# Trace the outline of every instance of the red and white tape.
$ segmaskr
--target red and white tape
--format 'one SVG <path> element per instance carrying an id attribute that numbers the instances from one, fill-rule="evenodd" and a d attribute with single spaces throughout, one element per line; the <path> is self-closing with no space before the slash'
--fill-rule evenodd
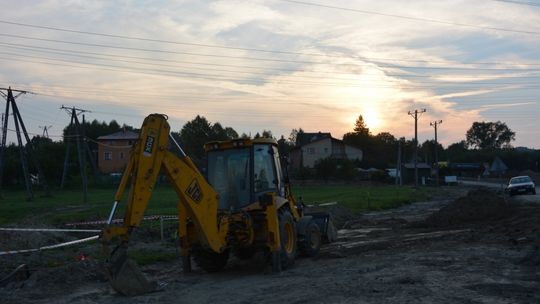
<path id="1" fill-rule="evenodd" d="M 69 232 L 94 233 L 101 232 L 101 230 L 93 229 L 66 229 L 46 228 L 0 228 L 0 231 L 6 231 L 27 232 Z"/>
<path id="2" fill-rule="evenodd" d="M 91 241 L 96 240 L 99 238 L 99 234 L 94 236 L 90 237 L 72 241 L 46 246 L 41 247 L 32 249 L 14 250 L 10 251 L 6 251 L 0 252 L 0 256 L 5 255 L 18 254 L 25 253 L 36 252 L 58 248 L 74 245 L 82 243 Z"/>
<path id="3" fill-rule="evenodd" d="M 178 219 L 178 217 L 173 215 L 153 215 L 151 216 L 147 216 L 143 217 L 143 220 L 157 220 L 161 219 L 168 220 L 174 220 Z M 107 221 L 105 220 L 101 220 L 99 221 L 91 221 L 72 223 L 64 224 L 67 226 L 72 226 L 91 225 L 102 225 L 107 223 Z M 110 223 L 123 223 L 124 219 L 115 219 Z"/>

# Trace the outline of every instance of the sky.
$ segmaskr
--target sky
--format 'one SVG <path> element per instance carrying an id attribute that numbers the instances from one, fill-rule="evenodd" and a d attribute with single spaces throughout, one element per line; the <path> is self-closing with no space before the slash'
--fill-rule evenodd
<path id="1" fill-rule="evenodd" d="M 198 114 L 248 135 L 270 129 L 275 137 L 288 136 L 293 128 L 311 132 L 330 132 L 337 139 L 353 129 L 356 118 L 361 114 L 373 134 L 387 131 L 397 137 L 414 138 L 414 120 L 409 111 L 426 109 L 418 118 L 418 137 L 420 143 L 434 138 L 434 129 L 429 122 L 443 120 L 438 127 L 438 139 L 445 146 L 465 139 L 465 134 L 474 121 L 503 121 L 517 134 L 513 145 L 540 149 L 537 122 L 540 114 L 540 1 L 526 0 L 431 1 L 425 0 L 397 1 L 262 0 L 104 1 L 19 0 L 4 1 L 0 13 L 0 86 L 33 92 L 18 96 L 17 103 L 29 133 L 41 134 L 46 126 L 52 139 L 61 140 L 62 129 L 69 123 L 70 117 L 60 106 L 86 109 L 85 120 L 112 121 L 138 127 L 149 113 L 168 114 L 172 130 L 178 131 Z M 14 131 L 8 131 L 8 140 L 14 140 Z M 16 129 L 11 116 L 8 129 Z"/>

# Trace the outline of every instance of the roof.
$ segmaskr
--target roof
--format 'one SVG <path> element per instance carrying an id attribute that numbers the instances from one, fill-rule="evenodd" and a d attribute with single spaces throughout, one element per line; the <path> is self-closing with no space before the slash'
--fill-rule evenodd
<path id="1" fill-rule="evenodd" d="M 429 164 L 425 163 L 419 163 L 421 162 L 417 163 L 417 168 L 420 169 L 431 169 L 431 166 Z M 407 169 L 414 169 L 414 163 L 404 163 L 403 166 L 404 167 Z"/>
<path id="2" fill-rule="evenodd" d="M 450 163 L 449 166 L 450 168 L 457 169 L 465 170 L 469 169 L 474 170 L 478 170 L 482 168 L 482 164 L 480 163 Z"/>
<path id="3" fill-rule="evenodd" d="M 328 138 L 332 138 L 330 133 L 324 133 L 320 132 L 312 133 L 304 133 L 306 132 L 297 134 L 297 138 L 296 143 L 297 146 L 301 146 L 318 141 L 324 139 Z"/>
<path id="4" fill-rule="evenodd" d="M 139 135 L 137 132 L 130 131 L 126 131 L 122 130 L 114 133 L 98 137 L 97 140 L 134 140 L 138 139 Z"/>
<path id="5" fill-rule="evenodd" d="M 494 160 L 490 167 L 490 171 L 495 172 L 502 172 L 508 170 L 508 168 L 504 162 L 497 156 Z"/>

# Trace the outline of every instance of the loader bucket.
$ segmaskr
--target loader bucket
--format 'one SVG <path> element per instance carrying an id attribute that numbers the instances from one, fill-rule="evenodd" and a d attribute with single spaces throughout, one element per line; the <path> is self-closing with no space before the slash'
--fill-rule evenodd
<path id="1" fill-rule="evenodd" d="M 135 296 L 155 291 L 157 284 L 148 280 L 144 275 L 134 260 L 127 258 L 126 253 L 115 255 L 114 261 L 111 256 L 111 261 L 106 269 L 111 286 L 117 293 L 127 296 Z"/>
<path id="2" fill-rule="evenodd" d="M 333 224 L 331 220 L 330 214 L 326 212 L 315 212 L 311 213 L 306 213 L 305 216 L 311 216 L 314 222 L 318 225 L 321 232 L 322 239 L 323 243 L 331 243 L 337 241 L 337 230 Z"/>

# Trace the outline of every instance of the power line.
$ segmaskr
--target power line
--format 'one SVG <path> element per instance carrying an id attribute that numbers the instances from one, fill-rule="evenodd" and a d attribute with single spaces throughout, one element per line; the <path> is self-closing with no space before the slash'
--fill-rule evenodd
<path id="1" fill-rule="evenodd" d="M 87 63 L 60 59 L 44 58 L 40 58 L 47 60 L 59 62 L 64 62 L 82 64 L 85 66 L 71 64 L 47 62 L 21 59 L 5 58 L 0 57 L 0 60 L 5 60 L 34 63 L 88 69 L 94 69 L 98 68 L 102 71 L 110 71 L 134 73 L 159 76 L 173 76 L 191 79 L 213 80 L 239 82 L 255 84 L 266 83 L 292 85 L 315 86 L 342 87 L 366 87 L 360 81 L 356 83 L 342 82 L 328 82 L 285 80 L 278 79 L 274 80 L 264 80 L 253 78 L 235 78 L 222 75 L 167 70 L 142 68 L 110 65 L 111 64 Z M 450 90 L 463 85 L 476 87 L 469 87 L 485 89 L 489 87 L 477 87 L 480 85 L 493 85 L 497 86 L 504 85 L 536 85 L 537 83 L 477 83 L 440 83 L 434 82 L 437 86 L 409 84 L 400 83 L 399 81 L 387 81 L 393 85 L 373 85 L 370 87 L 385 88 L 418 89 L 427 88 L 436 88 L 442 90 L 446 85 Z M 11 56 L 36 58 L 36 56 L 28 56 L 17 54 L 11 54 Z M 536 89 L 540 87 L 521 87 L 519 89 Z M 498 87 L 499 91 L 502 88 Z"/>
<path id="2" fill-rule="evenodd" d="M 491 1 L 502 2 L 516 4 L 521 5 L 532 6 L 536 7 L 540 7 L 540 4 L 538 3 L 522 1 L 504 0 L 493 0 Z"/>
<path id="3" fill-rule="evenodd" d="M 44 95 L 43 90 L 51 90 L 62 93 L 86 93 L 92 95 L 99 95 L 133 97 L 146 97 L 150 98 L 177 99 L 179 98 L 197 101 L 220 103 L 229 101 L 234 102 L 240 102 L 237 97 L 222 97 L 211 94 L 206 98 L 200 94 L 191 94 L 183 92 L 179 94 L 175 92 L 168 94 L 148 94 L 147 91 L 142 92 L 131 89 L 127 90 L 120 88 L 113 88 L 114 95 L 111 95 L 111 88 L 101 89 L 94 87 L 90 89 L 85 86 L 65 86 L 49 84 L 26 84 L 18 83 L 18 87 L 31 87 L 38 90 L 40 95 Z M 534 97 L 504 96 L 495 97 L 474 95 L 468 96 L 448 96 L 434 96 L 426 99 L 432 100 L 435 99 L 447 100 L 453 103 L 452 99 L 458 98 L 468 103 L 486 100 L 493 101 L 523 101 L 536 102 L 540 100 Z M 254 94 L 254 98 L 250 98 L 248 102 L 257 101 L 266 102 L 270 101 L 274 102 L 282 100 L 286 100 L 290 101 L 289 95 L 267 95 L 261 96 Z M 310 101 L 324 99 L 319 95 L 303 95 L 294 97 L 295 100 L 301 100 L 306 99 Z M 321 105 L 312 103 L 311 105 Z"/>
<path id="4" fill-rule="evenodd" d="M 339 66 L 372 66 L 376 64 L 380 68 L 414 69 L 432 70 L 464 70 L 487 71 L 540 71 L 540 69 L 512 68 L 491 68 L 469 67 L 443 66 L 410 66 L 400 65 L 382 62 L 368 62 L 367 64 L 349 63 L 343 63 L 337 64 L 321 61 L 295 60 L 291 60 L 271 58 L 251 57 L 196 53 L 192 52 L 176 51 L 153 49 L 130 47 L 101 44 L 90 43 L 51 39 L 10 34 L 0 33 L 0 36 L 23 39 L 58 43 L 76 45 L 116 49 L 123 50 L 171 54 L 196 56 L 231 59 L 252 60 L 257 61 L 302 64 L 327 64 Z"/>
<path id="5" fill-rule="evenodd" d="M 163 43 L 167 44 L 191 46 L 210 48 L 224 49 L 248 51 L 275 54 L 310 56 L 320 57 L 343 58 L 351 58 L 365 60 L 365 59 L 372 60 L 407 61 L 405 62 L 434 62 L 415 59 L 406 59 L 384 58 L 357 56 L 348 56 L 328 54 L 311 53 L 263 49 L 257 48 L 250 48 L 198 43 L 166 40 L 152 38 L 133 36 L 85 31 L 65 28 L 48 26 L 17 22 L 0 19 L 0 23 L 18 26 L 65 32 L 72 33 L 104 37 L 139 41 Z M 463 63 L 466 64 L 502 64 L 500 63 L 472 62 L 470 63 Z M 307 4 L 300 1 L 287 1 L 289 2 Z M 534 65 L 540 65 L 540 63 L 534 63 Z M 443 63 L 443 61 L 438 61 L 439 63 Z"/>
<path id="6" fill-rule="evenodd" d="M 174 51 L 154 49 L 139 48 L 135 47 L 115 46 L 104 44 L 100 44 L 79 42 L 69 41 L 54 39 L 50 39 L 10 34 L 0 33 L 0 36 L 23 39 L 58 43 L 67 44 L 86 46 L 108 48 L 124 50 L 139 51 L 145 52 L 160 53 L 182 55 L 187 55 L 207 57 L 221 58 L 236 59 L 243 59 L 259 61 L 277 62 L 290 63 L 320 63 L 322 62 L 305 61 L 293 60 L 275 59 L 269 58 L 251 57 L 231 56 L 225 55 L 205 54 L 189 52 L 179 51 Z"/>
<path id="7" fill-rule="evenodd" d="M 76 57 L 86 58 L 110 61 L 114 62 L 133 63 L 145 65 L 186 68 L 194 68 L 187 66 L 179 66 L 167 64 L 158 64 L 151 62 L 145 62 L 126 60 L 122 60 L 90 56 L 80 55 L 77 53 L 86 53 L 95 54 L 98 56 L 111 56 L 108 54 L 103 54 L 87 52 L 82 52 L 70 50 L 65 51 L 61 50 L 58 52 L 45 50 L 41 51 L 30 48 L 13 46 L 10 44 L 3 47 L 29 51 L 39 53 L 39 52 Z M 223 66 L 241 68 L 272 70 L 286 72 L 298 72 L 320 74 L 325 74 L 354 75 L 358 75 L 358 74 L 338 72 L 318 71 L 311 71 L 296 69 L 281 69 L 262 67 L 258 67 L 235 65 L 226 65 L 207 63 L 190 62 L 186 61 L 162 60 L 157 61 L 192 64 L 210 66 Z M 399 74 L 385 73 L 385 75 L 390 77 L 421 78 L 453 77 L 450 75 L 426 75 L 404 74 Z M 218 71 L 234 73 L 246 73 L 260 75 L 273 75 L 273 74 L 257 72 L 232 70 L 227 70 L 203 68 L 197 67 L 197 69 L 213 71 Z M 507 79 L 532 78 L 540 78 L 540 76 L 520 75 L 505 75 L 503 74 L 499 77 Z M 483 76 L 469 75 L 459 77 L 461 81 L 474 81 L 478 79 L 482 80 Z M 137 58 L 143 60 L 152 61 L 157 59 L 140 57 L 124 56 L 118 56 L 116 57 Z M 352 78 L 345 78 L 337 77 L 334 79 L 347 80 L 357 80 Z M 317 78 L 314 76 L 295 76 L 293 77 Z M 366 73 L 362 73 L 362 75 L 379 75 L 381 74 Z M 27 56 L 29 55 L 15 54 L 19 56 Z M 5 43 L 0 42 L 0 46 L 4 45 Z M 6 52 L 3 54 L 14 54 Z M 440 80 L 440 82 L 445 82 L 445 80 Z M 50 59 L 45 57 L 38 57 L 43 58 Z"/>
<path id="8" fill-rule="evenodd" d="M 63 52 L 56 52 L 42 51 L 48 53 L 94 59 L 116 62 L 127 63 L 131 63 L 154 66 L 184 68 L 193 68 L 186 66 L 178 66 L 167 64 L 160 64 L 145 62 L 126 60 L 121 60 L 74 54 Z M 244 71 L 203 68 L 198 67 L 197 69 L 217 72 L 269 76 L 267 77 L 274 76 L 274 74 L 261 72 Z M 85 62 L 67 60 L 62 58 L 54 58 L 6 52 L 0 52 L 0 54 L 42 59 L 51 60 L 59 60 L 67 62 L 85 64 L 93 64 Z M 461 83 L 467 81 L 485 81 L 480 77 L 482 76 L 476 77 L 472 76 L 464 77 L 460 77 L 460 81 L 447 81 L 443 80 L 428 82 L 424 81 L 421 83 Z M 419 75 L 397 74 L 384 74 L 389 77 L 403 77 L 420 78 L 420 77 L 437 79 L 442 76 L 430 75 Z M 524 76 L 514 76 L 502 77 L 499 79 L 491 79 L 495 81 L 504 79 L 508 80 L 517 79 L 538 79 L 540 76 L 535 76 L 528 75 Z M 298 75 L 290 75 L 286 77 L 305 79 L 305 78 L 320 79 L 322 76 Z M 355 78 L 350 78 L 334 77 L 331 79 L 340 80 L 358 80 Z M 27 50 L 29 49 L 9 46 L 6 47 L 18 49 Z M 301 70 L 288 70 L 292 72 L 301 72 Z M 30 51 L 39 52 L 34 50 L 30 49 Z M 451 75 L 446 75 L 446 77 L 451 77 Z M 506 84 L 504 83 L 496 82 L 499 84 Z M 334 74 L 328 72 L 325 74 Z M 346 75 L 355 75 L 350 73 Z M 375 80 L 366 80 L 370 82 Z M 4 43 L 0 42 L 0 46 Z M 318 72 L 310 72 L 314 74 Z"/>
<path id="9" fill-rule="evenodd" d="M 448 21 L 428 18 L 416 17 L 393 14 L 350 8 L 334 6 L 302 1 L 292 0 L 280 0 L 280 1 L 303 5 L 321 7 L 330 9 L 346 11 L 365 14 L 382 16 L 387 17 L 398 18 L 411 21 L 418 21 L 432 23 L 455 26 L 474 28 L 507 32 L 514 33 L 537 35 L 540 35 L 540 32 L 536 31 L 531 31 L 511 29 L 478 25 Z"/>

